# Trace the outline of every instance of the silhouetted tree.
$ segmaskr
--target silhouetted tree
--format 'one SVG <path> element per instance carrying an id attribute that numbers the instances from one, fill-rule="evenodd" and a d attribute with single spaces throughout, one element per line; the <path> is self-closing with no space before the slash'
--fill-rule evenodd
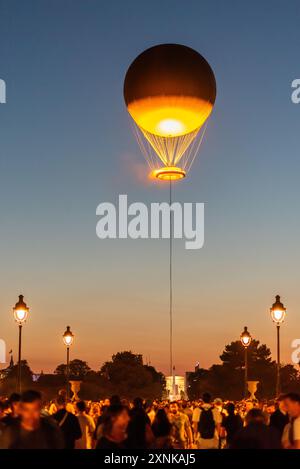
<path id="1" fill-rule="evenodd" d="M 100 373 L 109 383 L 112 392 L 118 394 L 123 397 L 132 398 L 139 396 L 146 398 L 150 398 L 161 397 L 165 384 L 164 378 L 162 374 L 156 371 L 154 367 L 143 365 L 142 355 L 134 354 L 128 350 L 123 352 L 120 352 L 113 356 L 111 361 L 105 363 L 101 368 Z"/>
<path id="2" fill-rule="evenodd" d="M 281 389 L 283 393 L 291 392 L 295 392 L 299 393 L 300 391 L 300 377 L 298 369 L 296 369 L 293 365 L 289 364 L 288 365 L 282 366 L 280 372 L 281 385 Z"/>
<path id="3" fill-rule="evenodd" d="M 235 341 L 225 346 L 224 350 L 220 357 L 222 364 L 218 365 L 212 365 L 209 370 L 200 369 L 189 375 L 188 390 L 189 397 L 192 399 L 199 398 L 205 391 L 209 392 L 216 397 L 221 397 L 225 399 L 239 400 L 243 397 L 244 387 L 245 350 L 240 341 Z M 271 357 L 271 350 L 264 344 L 260 344 L 259 340 L 253 340 L 248 349 L 248 379 L 259 381 L 258 389 L 256 395 L 259 398 L 273 398 L 275 395 L 276 373 L 276 364 Z M 299 372 L 291 365 L 286 365 L 281 367 L 282 392 L 295 391 L 299 392 L 300 386 Z"/>
<path id="4" fill-rule="evenodd" d="M 15 391 L 16 391 L 17 380 L 18 370 L 18 364 L 8 368 L 2 372 L 5 376 L 1 382 L 1 391 L 4 395 L 8 395 Z M 33 373 L 30 368 L 28 364 L 27 360 L 21 360 L 21 385 L 23 390 L 29 388 L 33 386 Z"/>
<path id="5" fill-rule="evenodd" d="M 240 341 L 235 341 L 225 346 L 223 353 L 219 356 L 224 365 L 227 365 L 236 370 L 244 369 L 245 357 L 245 351 L 243 346 Z M 272 363 L 271 352 L 269 348 L 265 344 L 259 345 L 261 343 L 257 340 L 253 340 L 248 348 L 248 363 L 249 369 L 254 368 L 258 365 L 262 365 L 266 366 Z"/>
<path id="6" fill-rule="evenodd" d="M 91 369 L 86 362 L 78 359 L 75 359 L 70 361 L 70 376 L 76 377 L 81 379 L 91 371 Z M 66 375 L 67 371 L 67 367 L 66 364 L 59 364 L 54 371 L 55 374 L 60 375 Z"/>
<path id="7" fill-rule="evenodd" d="M 276 366 L 275 361 L 272 360 L 270 349 L 264 344 L 260 344 L 258 340 L 253 339 L 248 349 L 248 380 L 259 380 L 258 392 L 256 393 L 257 397 L 263 397 L 270 398 L 274 396 L 276 373 Z M 243 382 L 243 375 L 245 363 L 245 350 L 240 341 L 236 341 L 226 346 L 220 357 L 225 368 L 227 367 L 229 374 L 225 384 L 227 384 L 226 389 L 229 391 L 233 387 L 238 386 L 231 391 L 237 396 L 238 392 L 241 398 L 243 395 L 243 388 L 237 384 Z"/>

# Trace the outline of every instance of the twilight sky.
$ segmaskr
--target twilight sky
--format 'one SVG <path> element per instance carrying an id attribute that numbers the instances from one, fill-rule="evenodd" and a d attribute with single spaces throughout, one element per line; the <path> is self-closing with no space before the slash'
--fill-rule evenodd
<path id="1" fill-rule="evenodd" d="M 66 358 L 61 335 L 68 323 L 76 336 L 71 357 L 85 359 L 95 370 L 115 352 L 128 349 L 150 358 L 152 364 L 164 372 L 168 372 L 168 240 L 101 240 L 96 237 L 96 207 L 101 202 L 116 202 L 119 194 L 128 194 L 129 202 L 139 201 L 147 204 L 167 200 L 169 191 L 165 185 L 147 181 L 148 170 L 132 133 L 122 94 L 123 80 L 127 67 L 140 52 L 155 44 L 167 42 L 181 43 L 194 48 L 206 57 L 215 72 L 218 89 L 216 104 L 200 153 L 188 177 L 176 185 L 174 200 L 205 203 L 205 246 L 199 251 L 185 251 L 183 241 L 176 241 L 174 251 L 174 338 L 176 371 L 180 373 L 193 368 L 196 361 L 206 367 L 217 362 L 225 344 L 238 338 L 245 324 L 253 336 L 266 344 L 275 352 L 275 329 L 268 312 L 276 293 L 280 294 L 287 309 L 287 317 L 282 329 L 282 360 L 291 362 L 291 340 L 300 337 L 299 317 L 300 233 L 299 204 L 299 133 L 300 107 L 291 102 L 291 81 L 299 77 L 300 6 L 298 0 L 253 2 L 207 0 L 183 2 L 179 0 L 125 1 L 67 0 L 0 0 L 0 76 L 7 84 L 7 104 L 0 106 L 0 335 L 17 355 L 17 327 L 12 318 L 12 307 L 22 292 L 32 311 L 24 330 L 24 355 L 34 371 L 51 371 Z"/>

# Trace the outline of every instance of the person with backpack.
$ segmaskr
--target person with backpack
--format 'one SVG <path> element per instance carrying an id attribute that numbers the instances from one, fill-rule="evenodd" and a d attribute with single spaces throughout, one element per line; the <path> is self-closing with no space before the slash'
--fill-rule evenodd
<path id="1" fill-rule="evenodd" d="M 218 449 L 219 445 L 219 437 L 221 426 L 222 421 L 222 417 L 218 409 L 214 407 L 211 403 L 211 395 L 208 393 L 204 393 L 202 398 L 203 404 L 199 407 L 194 409 L 192 418 L 193 424 L 194 434 L 194 438 L 197 443 L 198 449 Z"/>
<path id="2" fill-rule="evenodd" d="M 64 396 L 60 395 L 56 400 L 57 412 L 52 416 L 61 430 L 64 437 L 65 449 L 74 449 L 76 440 L 79 440 L 82 436 L 80 424 L 78 418 L 70 412 L 69 413 L 66 409 L 67 402 Z"/>

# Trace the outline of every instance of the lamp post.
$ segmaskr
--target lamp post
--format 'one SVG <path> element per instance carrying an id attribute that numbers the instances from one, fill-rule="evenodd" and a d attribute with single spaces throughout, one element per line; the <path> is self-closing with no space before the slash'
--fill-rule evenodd
<path id="1" fill-rule="evenodd" d="M 280 393 L 280 324 L 284 321 L 286 313 L 286 309 L 283 304 L 280 300 L 280 296 L 276 295 L 275 299 L 276 299 L 275 303 L 273 303 L 272 307 L 270 309 L 271 319 L 272 317 L 273 322 L 275 322 L 277 330 L 277 363 L 276 384 L 276 397 L 278 397 Z"/>
<path id="2" fill-rule="evenodd" d="M 69 363 L 70 365 L 69 355 L 69 351 L 70 347 L 73 343 L 74 339 L 74 336 L 70 329 L 70 326 L 67 326 L 67 328 L 63 335 L 63 341 L 67 348 L 67 385 L 66 387 L 67 399 L 69 399 L 69 393 L 70 395 L 69 388 L 70 368 Z"/>
<path id="3" fill-rule="evenodd" d="M 244 396 L 246 399 L 247 395 L 247 391 L 248 371 L 248 348 L 252 340 L 251 334 L 248 331 L 246 326 L 245 325 L 244 330 L 241 334 L 240 339 L 245 351 L 245 364 L 244 383 Z"/>
<path id="4" fill-rule="evenodd" d="M 14 318 L 17 323 L 19 327 L 18 353 L 18 359 L 17 380 L 17 392 L 21 393 L 21 362 L 22 340 L 22 327 L 26 320 L 29 312 L 29 309 L 23 299 L 23 295 L 19 295 L 19 300 L 15 305 L 13 309 L 14 317 Z"/>

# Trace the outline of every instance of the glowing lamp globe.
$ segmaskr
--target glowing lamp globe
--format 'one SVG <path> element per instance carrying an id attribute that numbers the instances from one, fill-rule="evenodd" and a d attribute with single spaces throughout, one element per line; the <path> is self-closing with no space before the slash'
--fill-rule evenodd
<path id="1" fill-rule="evenodd" d="M 240 338 L 242 344 L 246 349 L 249 346 L 252 340 L 252 338 L 249 332 L 248 331 L 246 326 L 245 325 L 244 330 L 241 335 Z"/>
<path id="2" fill-rule="evenodd" d="M 280 296 L 278 295 L 276 295 L 275 299 L 276 299 L 275 303 L 272 306 L 270 310 L 271 317 L 273 321 L 274 322 L 279 325 L 281 323 L 284 321 L 286 314 L 286 309 L 283 304 L 280 300 Z"/>
<path id="3" fill-rule="evenodd" d="M 70 326 L 67 326 L 67 328 L 63 335 L 63 340 L 65 345 L 68 347 L 72 345 L 74 340 L 74 336 L 70 329 Z"/>
<path id="4" fill-rule="evenodd" d="M 26 321 L 29 311 L 29 309 L 23 299 L 24 298 L 23 295 L 19 295 L 19 301 L 16 303 L 14 309 L 13 307 L 14 318 L 16 322 L 20 325 L 21 325 Z"/>

